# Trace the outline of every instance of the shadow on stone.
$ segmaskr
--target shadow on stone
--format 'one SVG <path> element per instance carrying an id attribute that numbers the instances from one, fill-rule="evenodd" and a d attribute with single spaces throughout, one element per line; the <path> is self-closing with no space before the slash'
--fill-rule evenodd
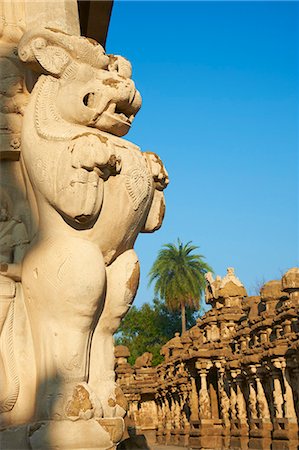
<path id="1" fill-rule="evenodd" d="M 144 435 L 143 434 L 137 435 L 136 433 L 136 429 L 134 428 L 129 427 L 128 430 L 129 438 L 128 438 L 123 441 L 117 446 L 117 450 L 138 450 L 136 449 L 145 450 L 150 450 L 150 448 Z"/>

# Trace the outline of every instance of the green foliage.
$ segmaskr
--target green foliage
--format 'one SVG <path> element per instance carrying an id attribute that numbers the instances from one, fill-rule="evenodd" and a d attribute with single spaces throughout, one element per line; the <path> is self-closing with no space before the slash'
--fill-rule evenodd
<path id="1" fill-rule="evenodd" d="M 149 284 L 154 283 L 154 292 L 160 299 L 165 300 L 167 306 L 171 311 L 182 310 L 182 330 L 185 329 L 184 316 L 186 307 L 192 309 L 199 309 L 200 303 L 205 285 L 205 273 L 214 271 L 204 260 L 204 256 L 193 252 L 199 248 L 191 244 L 191 241 L 184 245 L 178 238 L 177 245 L 169 243 L 164 245 L 160 251 L 149 273 Z"/>
<path id="2" fill-rule="evenodd" d="M 147 351 L 153 353 L 153 365 L 159 364 L 163 359 L 160 353 L 161 347 L 170 339 L 174 336 L 175 332 L 180 331 L 181 324 L 180 313 L 177 311 L 169 311 L 164 303 L 157 299 L 153 301 L 153 306 L 147 303 L 143 304 L 140 308 L 133 306 L 123 320 L 116 336 L 115 337 L 116 345 L 126 345 L 130 349 L 131 355 L 129 359 L 130 364 L 134 364 L 137 357 Z M 187 308 L 186 315 L 188 328 L 192 327 L 195 323 L 197 314 Z"/>

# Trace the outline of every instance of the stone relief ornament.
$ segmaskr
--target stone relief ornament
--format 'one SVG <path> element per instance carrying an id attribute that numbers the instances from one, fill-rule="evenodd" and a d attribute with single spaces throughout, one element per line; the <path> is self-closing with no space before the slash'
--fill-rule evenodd
<path id="1" fill-rule="evenodd" d="M 153 232 L 161 226 L 165 209 L 163 191 L 168 183 L 168 175 L 159 157 L 153 152 L 144 153 L 135 145 L 123 139 L 141 106 L 141 97 L 131 78 L 131 65 L 124 57 L 106 54 L 101 45 L 84 37 L 72 35 L 53 27 L 31 27 L 22 37 L 18 46 L 18 56 L 14 53 L 14 64 L 23 64 L 23 79 L 17 78 L 18 89 L 12 92 L 18 96 L 19 104 L 6 95 L 5 113 L 19 115 L 18 156 L 4 156 L 3 167 L 18 167 L 17 174 L 5 183 L 18 183 L 18 199 L 24 219 L 18 219 L 10 212 L 9 203 L 1 196 L 0 239 L 1 245 L 0 290 L 1 313 L 0 382 L 0 441 L 2 449 L 15 449 L 16 438 L 21 449 L 113 448 L 121 438 L 127 404 L 121 390 L 115 385 L 113 343 L 113 336 L 135 297 L 139 280 L 139 263 L 133 247 L 139 232 Z"/>

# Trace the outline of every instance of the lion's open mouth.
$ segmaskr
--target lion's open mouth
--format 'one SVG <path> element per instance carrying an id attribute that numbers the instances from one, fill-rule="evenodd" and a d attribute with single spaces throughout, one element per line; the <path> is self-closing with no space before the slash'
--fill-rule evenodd
<path id="1" fill-rule="evenodd" d="M 132 122 L 134 118 L 134 114 L 131 113 L 129 106 L 126 109 L 125 105 L 121 105 L 114 103 L 110 103 L 106 111 L 104 111 L 104 114 L 110 117 L 119 122 L 127 124 L 127 125 L 131 126 Z"/>
<path id="2" fill-rule="evenodd" d="M 95 127 L 100 130 L 109 132 L 116 135 L 121 136 L 127 133 L 133 121 L 136 114 L 140 108 L 141 104 L 141 98 L 139 92 L 135 89 L 131 89 L 127 97 L 123 95 L 121 99 L 111 98 L 111 99 L 104 108 L 96 94 L 97 93 L 91 92 L 84 96 L 83 101 L 84 105 L 93 110 L 93 115 L 87 126 Z"/>

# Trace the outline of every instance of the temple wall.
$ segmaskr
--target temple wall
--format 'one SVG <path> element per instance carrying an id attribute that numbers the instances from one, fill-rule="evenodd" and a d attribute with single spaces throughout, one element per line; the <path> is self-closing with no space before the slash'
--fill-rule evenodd
<path id="1" fill-rule="evenodd" d="M 140 359 L 136 367 L 131 367 L 127 362 L 128 351 L 123 347 L 116 348 L 118 382 L 129 401 L 128 426 L 136 429 L 137 434 L 143 434 L 153 442 L 185 446 L 190 448 L 215 449 L 298 449 L 299 387 L 299 268 L 290 269 L 279 281 L 270 281 L 263 286 L 259 296 L 247 297 L 246 290 L 230 268 L 226 277 L 207 280 L 206 300 L 213 307 L 195 325 L 182 336 L 178 334 L 163 347 L 164 362 L 157 367 L 151 367 L 149 358 Z"/>

